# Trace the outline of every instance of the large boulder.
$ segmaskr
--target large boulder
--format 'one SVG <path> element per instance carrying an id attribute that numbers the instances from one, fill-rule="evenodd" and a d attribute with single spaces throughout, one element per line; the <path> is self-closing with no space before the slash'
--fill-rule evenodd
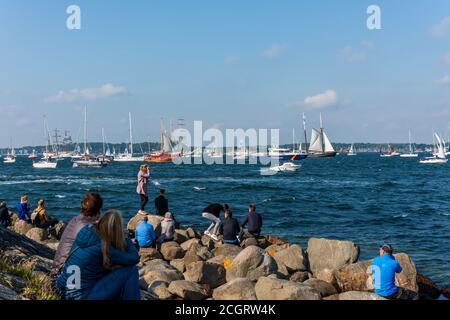
<path id="1" fill-rule="evenodd" d="M 274 257 L 276 253 L 289 247 L 289 245 L 288 244 L 282 245 L 273 244 L 264 249 L 270 256 Z"/>
<path id="2" fill-rule="evenodd" d="M 208 249 L 208 248 L 203 246 L 199 244 L 195 244 L 191 245 L 189 250 L 185 253 L 184 260 L 186 267 L 190 265 L 192 263 L 199 261 L 205 261 L 213 257 L 213 255 Z"/>
<path id="3" fill-rule="evenodd" d="M 321 270 L 320 270 L 313 276 L 317 279 L 322 280 L 333 285 L 334 287 L 338 288 L 338 286 L 336 276 L 336 271 L 331 269 L 326 268 Z"/>
<path id="4" fill-rule="evenodd" d="M 147 216 L 148 220 L 148 223 L 152 224 L 153 227 L 156 234 L 158 238 L 161 234 L 161 222 L 163 219 L 162 217 L 154 215 L 149 215 Z M 138 213 L 135 216 L 130 219 L 127 225 L 127 228 L 128 232 L 134 233 L 135 230 L 138 224 L 142 221 L 143 221 L 144 216 Z"/>
<path id="5" fill-rule="evenodd" d="M 227 270 L 226 277 L 228 282 L 236 278 L 247 278 L 255 282 L 259 277 L 266 276 L 273 273 L 277 271 L 277 265 L 274 259 L 262 249 L 255 246 L 251 246 L 246 248 L 236 256 L 236 258 L 232 261 L 231 265 Z"/>
<path id="6" fill-rule="evenodd" d="M 208 297 L 208 291 L 198 284 L 194 282 L 183 280 L 178 280 L 170 283 L 168 288 L 169 292 L 185 300 L 202 300 Z"/>
<path id="7" fill-rule="evenodd" d="M 200 240 L 195 238 L 191 239 L 190 239 L 182 243 L 181 243 L 180 247 L 181 246 L 183 250 L 188 251 L 192 245 L 197 244 L 201 243 L 200 242 Z"/>
<path id="8" fill-rule="evenodd" d="M 446 285 L 442 287 L 441 290 L 442 295 L 448 299 L 450 299 L 450 285 Z"/>
<path id="9" fill-rule="evenodd" d="M 285 266 L 288 272 L 291 273 L 298 271 L 304 271 L 308 270 L 308 262 L 303 249 L 297 245 L 292 245 L 285 249 L 279 251 L 275 253 L 273 257 L 277 263 L 279 268 L 281 266 Z"/>
<path id="10" fill-rule="evenodd" d="M 219 245 L 219 242 L 214 241 L 210 236 L 204 235 L 203 235 L 200 241 L 203 246 L 207 247 L 209 251 L 213 251 L 215 247 Z"/>
<path id="11" fill-rule="evenodd" d="M 236 245 L 228 244 L 222 244 L 224 245 L 218 247 L 214 249 L 213 254 L 216 256 L 223 256 L 228 259 L 233 260 L 242 250 L 242 248 Z"/>
<path id="12" fill-rule="evenodd" d="M 175 259 L 171 261 L 170 260 L 170 265 L 180 272 L 183 273 L 185 270 L 185 264 L 184 259 Z"/>
<path id="13" fill-rule="evenodd" d="M 216 288 L 220 286 L 226 282 L 226 274 L 225 269 L 222 265 L 200 261 L 198 262 L 194 262 L 187 266 L 187 270 L 184 274 L 185 280 L 207 285 L 212 289 Z"/>
<path id="14" fill-rule="evenodd" d="M 134 232 L 138 224 L 142 221 L 144 216 L 138 213 L 130 219 L 127 224 L 127 230 L 130 232 Z"/>
<path id="15" fill-rule="evenodd" d="M 14 231 L 17 233 L 24 235 L 26 235 L 27 232 L 33 228 L 33 227 L 31 224 L 27 223 L 23 220 L 18 220 L 14 225 Z"/>
<path id="16" fill-rule="evenodd" d="M 301 283 L 311 278 L 313 276 L 307 271 L 297 271 L 289 276 L 289 280 L 295 282 L 299 282 Z"/>
<path id="17" fill-rule="evenodd" d="M 418 293 L 419 290 L 417 282 L 417 273 L 416 268 L 414 263 L 407 254 L 403 253 L 394 254 L 396 259 L 402 267 L 402 272 L 396 275 L 396 285 L 405 289 L 413 292 Z"/>
<path id="18" fill-rule="evenodd" d="M 179 259 L 184 257 L 185 252 L 177 242 L 173 241 L 169 242 L 166 242 L 162 243 L 160 251 L 164 259 L 170 261 L 175 259 Z"/>
<path id="19" fill-rule="evenodd" d="M 310 269 L 314 274 L 319 271 L 326 268 L 329 269 L 337 269 L 348 264 L 354 263 L 358 260 L 360 249 L 355 243 L 348 241 L 343 241 L 318 238 L 311 238 L 308 242 L 308 250 L 307 248 Z"/>
<path id="20" fill-rule="evenodd" d="M 53 237 L 57 239 L 55 240 L 60 240 L 65 229 L 67 225 L 64 221 L 58 221 L 58 222 L 50 232 L 52 236 Z"/>
<path id="21" fill-rule="evenodd" d="M 169 263 L 161 259 L 156 259 L 148 261 L 139 271 L 139 275 L 141 276 L 145 276 L 144 275 L 151 271 L 171 271 L 176 270 L 175 268 L 170 265 L 169 264 Z"/>
<path id="22" fill-rule="evenodd" d="M 336 282 L 340 292 L 353 291 L 368 291 L 373 289 L 372 279 L 369 275 L 368 270 L 371 264 L 370 260 L 351 264 L 342 267 L 335 272 Z"/>
<path id="23" fill-rule="evenodd" d="M 354 291 L 349 291 L 343 293 L 337 294 L 327 297 L 324 298 L 324 300 L 354 300 L 352 301 L 361 300 L 385 300 L 387 299 L 383 298 L 372 292 Z"/>
<path id="24" fill-rule="evenodd" d="M 154 248 L 140 248 L 139 252 L 140 260 L 141 263 L 145 264 L 149 261 L 156 259 L 162 259 L 162 256 L 158 250 Z"/>
<path id="25" fill-rule="evenodd" d="M 338 292 L 334 286 L 324 281 L 316 279 L 309 279 L 302 283 L 314 289 L 320 293 L 322 298 L 325 297 L 333 295 L 338 293 Z"/>
<path id="26" fill-rule="evenodd" d="M 186 230 L 180 229 L 176 229 L 174 235 L 174 241 L 179 242 L 177 243 L 181 244 L 186 241 L 190 238 Z"/>
<path id="27" fill-rule="evenodd" d="M 41 242 L 47 240 L 48 238 L 48 233 L 46 229 L 40 228 L 32 228 L 26 233 L 26 237 L 27 237 L 37 242 Z"/>
<path id="28" fill-rule="evenodd" d="M 419 295 L 421 299 L 432 300 L 437 299 L 441 296 L 441 291 L 437 285 L 429 278 L 423 275 L 419 274 L 417 274 L 417 279 L 418 289 Z"/>
<path id="29" fill-rule="evenodd" d="M 183 276 L 179 271 L 175 270 L 166 270 L 162 271 L 151 271 L 146 273 L 142 278 L 142 279 L 148 287 L 154 280 L 164 281 L 169 283 L 176 280 L 182 280 Z"/>
<path id="30" fill-rule="evenodd" d="M 165 281 L 157 280 L 153 280 L 149 285 L 147 290 L 154 296 L 158 299 L 161 300 L 167 300 L 173 298 L 173 296 L 168 289 L 169 283 Z"/>
<path id="31" fill-rule="evenodd" d="M 189 238 L 196 238 L 197 236 L 197 235 L 194 229 L 190 227 L 186 229 L 186 232 Z"/>
<path id="32" fill-rule="evenodd" d="M 292 282 L 285 280 L 278 279 L 266 277 L 260 277 L 257 282 L 255 286 L 255 290 L 258 300 L 320 300 L 321 296 L 319 292 L 312 288 L 301 283 Z"/>
<path id="33" fill-rule="evenodd" d="M 258 240 L 257 239 L 253 237 L 248 237 L 250 238 L 247 238 L 240 243 L 240 245 L 242 248 L 246 248 L 250 246 L 259 246 Z"/>
<path id="34" fill-rule="evenodd" d="M 216 300 L 245 300 L 243 301 L 250 300 L 257 300 L 255 289 L 255 283 L 245 278 L 237 278 L 217 288 L 213 292 L 213 299 Z"/>

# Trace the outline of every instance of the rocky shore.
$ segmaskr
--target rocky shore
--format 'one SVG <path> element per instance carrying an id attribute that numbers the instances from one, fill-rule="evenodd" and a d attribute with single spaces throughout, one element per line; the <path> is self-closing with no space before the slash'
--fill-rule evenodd
<path id="1" fill-rule="evenodd" d="M 353 242 L 314 238 L 309 239 L 307 249 L 272 236 L 245 239 L 240 246 L 225 244 L 217 242 L 193 229 L 180 227 L 176 231 L 174 241 L 164 243 L 158 248 L 141 249 L 139 269 L 141 291 L 143 300 L 168 299 L 187 300 L 349 300 L 385 300 L 373 292 L 373 287 L 366 271 L 372 261 L 359 261 L 360 247 Z M 13 226 L 7 229 L 0 227 L 0 300 L 43 299 L 59 299 L 51 289 L 50 269 L 55 250 L 66 224 L 61 221 L 51 230 L 35 228 L 20 221 L 13 215 Z M 418 274 L 414 263 L 406 253 L 399 253 L 395 255 L 404 270 L 396 276 L 397 284 L 405 290 L 408 299 L 427 299 L 450 298 L 450 286 L 439 287 L 428 277 Z M 158 234 L 161 230 L 161 217 L 150 215 L 149 220 Z M 127 223 L 127 232 L 133 232 L 141 217 L 137 215 Z"/>

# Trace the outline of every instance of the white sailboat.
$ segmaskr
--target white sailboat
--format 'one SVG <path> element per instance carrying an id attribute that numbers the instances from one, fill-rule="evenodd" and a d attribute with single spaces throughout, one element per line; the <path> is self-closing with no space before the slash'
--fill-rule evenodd
<path id="1" fill-rule="evenodd" d="M 312 131 L 311 140 L 308 152 L 308 157 L 336 157 L 336 152 L 333 147 L 327 135 L 324 130 L 322 120 L 322 116 L 320 113 L 320 131 L 313 128 Z"/>
<path id="2" fill-rule="evenodd" d="M 81 158 L 77 159 L 73 159 L 73 167 L 76 168 L 101 168 L 106 166 L 106 163 L 100 159 L 91 157 L 90 154 L 87 144 L 87 108 L 85 105 L 84 114 L 84 154 Z"/>
<path id="3" fill-rule="evenodd" d="M 347 154 L 349 156 L 356 156 L 357 154 L 354 149 L 354 144 L 352 143 L 350 148 Z"/>
<path id="4" fill-rule="evenodd" d="M 12 147 L 12 143 L 11 141 L 10 150 L 9 148 L 8 152 L 3 161 L 6 164 L 14 164 L 16 161 L 15 153 L 15 149 Z"/>
<path id="5" fill-rule="evenodd" d="M 47 139 L 46 150 L 44 154 L 44 158 L 42 160 L 38 161 L 33 161 L 33 165 L 32 163 L 33 168 L 42 169 L 55 169 L 57 166 L 57 161 L 53 161 L 49 154 L 48 150 L 50 145 L 51 145 L 50 139 L 50 135 L 46 121 L 45 115 L 44 117 L 44 126 L 45 134 L 47 135 Z"/>
<path id="6" fill-rule="evenodd" d="M 430 157 L 424 158 L 419 161 L 421 164 L 445 164 L 449 161 L 448 160 L 445 155 L 445 152 L 443 143 L 440 137 L 435 132 L 434 135 L 435 139 L 436 137 L 437 145 L 437 154 L 432 157 Z"/>
<path id="7" fill-rule="evenodd" d="M 129 140 L 130 138 L 129 151 L 127 146 L 124 153 L 119 154 L 118 156 L 114 158 L 114 161 L 121 162 L 142 162 L 144 161 L 144 157 L 139 157 L 133 156 L 133 144 L 132 125 L 131 112 L 129 112 Z"/>
<path id="8" fill-rule="evenodd" d="M 409 131 L 409 153 L 401 154 L 400 157 L 405 158 L 417 158 L 418 156 L 418 154 L 414 152 L 411 140 L 411 131 Z"/>

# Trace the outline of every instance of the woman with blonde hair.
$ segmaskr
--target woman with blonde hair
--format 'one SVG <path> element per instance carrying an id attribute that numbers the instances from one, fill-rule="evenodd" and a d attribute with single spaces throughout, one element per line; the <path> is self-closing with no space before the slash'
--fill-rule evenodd
<path id="1" fill-rule="evenodd" d="M 50 218 L 45 208 L 45 204 L 44 200 L 40 199 L 38 202 L 38 206 L 33 212 L 31 215 L 31 221 L 34 226 L 44 228 L 48 226 L 50 221 Z"/>
<path id="2" fill-rule="evenodd" d="M 147 188 L 149 177 L 150 179 L 149 167 L 146 165 L 141 165 L 140 168 L 137 178 L 137 186 L 136 191 L 139 195 L 140 199 L 140 209 L 139 213 L 144 214 L 145 214 L 145 207 L 148 202 L 149 198 L 148 197 L 148 188 Z"/>
<path id="3" fill-rule="evenodd" d="M 97 224 L 84 227 L 78 234 L 63 268 L 62 272 L 57 279 L 57 286 L 67 300 L 110 300 L 114 299 L 127 300 L 140 300 L 139 275 L 136 265 L 139 261 L 139 255 L 133 243 L 129 239 L 125 238 L 122 218 L 120 212 L 116 210 L 108 210 Z"/>

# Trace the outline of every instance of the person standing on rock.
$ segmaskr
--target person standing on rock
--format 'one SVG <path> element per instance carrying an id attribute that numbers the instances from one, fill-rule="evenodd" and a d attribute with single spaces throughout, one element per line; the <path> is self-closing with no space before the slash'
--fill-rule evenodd
<path id="1" fill-rule="evenodd" d="M 98 193 L 90 193 L 85 195 L 81 203 L 80 210 L 80 215 L 73 217 L 66 227 L 61 237 L 52 266 L 54 274 L 58 272 L 65 262 L 67 258 L 72 245 L 81 229 L 87 225 L 92 225 L 96 223 L 100 217 L 100 212 L 103 205 L 103 200 Z"/>
<path id="2" fill-rule="evenodd" d="M 262 217 L 260 214 L 256 213 L 256 205 L 252 203 L 248 205 L 248 213 L 246 217 L 242 223 L 241 222 L 241 227 L 244 228 L 248 223 L 248 233 L 252 236 L 258 238 L 260 235 L 263 223 Z"/>
<path id="3" fill-rule="evenodd" d="M 402 272 L 402 268 L 398 262 L 393 255 L 393 250 L 392 246 L 388 244 L 385 244 L 380 247 L 379 254 L 380 256 L 372 260 L 372 264 L 370 267 L 370 272 L 373 278 L 375 293 L 384 298 L 391 300 L 399 299 L 402 293 L 401 288 L 398 288 L 395 283 L 395 274 Z"/>
<path id="4" fill-rule="evenodd" d="M 160 191 L 159 196 L 155 198 L 154 202 L 155 206 L 156 215 L 163 216 L 168 212 L 169 212 L 168 200 L 165 197 L 165 191 L 164 189 L 160 189 Z"/>
<path id="5" fill-rule="evenodd" d="M 228 244 L 239 245 L 238 235 L 240 234 L 241 229 L 239 224 L 237 220 L 233 218 L 233 216 L 231 210 L 226 210 L 224 214 L 225 218 L 224 219 L 220 225 L 219 230 L 219 232 L 222 236 L 222 242 Z"/>
<path id="6" fill-rule="evenodd" d="M 29 206 L 28 205 L 28 199 L 26 195 L 23 195 L 19 204 L 18 203 L 17 211 L 19 220 L 24 220 L 27 224 L 31 222 L 30 210 L 31 210 Z"/>
<path id="7" fill-rule="evenodd" d="M 210 236 L 213 240 L 217 241 L 219 240 L 217 234 L 219 230 L 220 222 L 221 224 L 220 214 L 221 212 L 229 209 L 229 206 L 226 204 L 222 206 L 221 204 L 215 203 L 216 204 L 211 204 L 202 210 L 202 217 L 212 222 L 208 229 L 204 232 L 205 235 Z"/>
<path id="8" fill-rule="evenodd" d="M 136 266 L 140 258 L 136 248 L 129 238 L 125 238 L 123 230 L 123 223 L 121 215 L 117 210 L 108 210 L 96 225 L 89 225 L 81 229 L 72 247 L 70 255 L 64 265 L 63 270 L 56 280 L 57 288 L 63 293 L 65 300 L 140 300 L 139 273 Z"/>
<path id="9" fill-rule="evenodd" d="M 137 178 L 137 187 L 136 191 L 138 194 L 140 198 L 140 212 L 141 214 L 145 213 L 145 207 L 148 202 L 148 181 L 150 177 L 149 168 L 147 165 L 141 165 L 140 168 Z"/>
<path id="10" fill-rule="evenodd" d="M 11 217 L 9 213 L 6 202 L 3 202 L 3 200 L 0 204 L 0 226 L 2 226 L 5 228 L 9 227 L 11 224 Z"/>

